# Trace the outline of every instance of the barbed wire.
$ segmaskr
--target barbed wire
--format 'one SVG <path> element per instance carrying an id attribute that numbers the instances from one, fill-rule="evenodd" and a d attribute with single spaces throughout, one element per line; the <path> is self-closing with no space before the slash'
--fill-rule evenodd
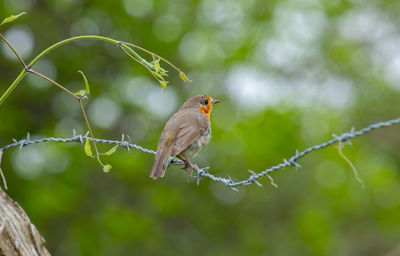
<path id="1" fill-rule="evenodd" d="M 346 143 L 351 146 L 351 139 L 361 136 L 374 130 L 395 125 L 400 124 L 400 116 L 399 118 L 373 124 L 358 131 L 355 131 L 354 126 L 349 133 L 344 133 L 339 136 L 333 134 L 333 139 L 321 144 L 310 147 L 300 153 L 297 149 L 296 154 L 287 160 L 283 158 L 283 162 L 261 172 L 257 173 L 249 169 L 251 175 L 248 179 L 236 182 L 234 182 L 230 176 L 226 178 L 214 176 L 214 175 L 208 172 L 209 167 L 200 168 L 196 167 L 195 170 L 197 173 L 197 185 L 199 185 L 200 179 L 201 177 L 205 177 L 215 181 L 224 183 L 228 187 L 236 191 L 238 191 L 236 187 L 254 184 L 262 187 L 262 184 L 258 181 L 260 178 L 265 176 L 269 178 L 271 185 L 277 187 L 270 175 L 273 172 L 288 167 L 295 167 L 297 171 L 301 166 L 298 162 L 299 159 L 310 153 L 333 145 L 339 143 Z M 155 151 L 145 148 L 135 144 L 132 144 L 128 135 L 126 141 L 124 133 L 121 140 L 112 140 L 100 139 L 88 137 L 88 132 L 84 135 L 76 135 L 74 130 L 72 138 L 56 138 L 52 137 L 33 140 L 30 139 L 30 133 L 27 134 L 27 138 L 19 141 L 13 139 L 14 143 L 5 146 L 0 148 L 0 152 L 8 150 L 12 148 L 18 147 L 21 149 L 26 146 L 39 143 L 50 142 L 48 141 L 69 143 L 70 142 L 79 142 L 82 146 L 85 140 L 94 141 L 97 143 L 112 144 L 117 144 L 126 149 L 130 152 L 131 148 L 147 153 L 156 155 Z M 170 158 L 169 164 L 178 165 L 184 165 L 183 161 L 175 158 Z"/>

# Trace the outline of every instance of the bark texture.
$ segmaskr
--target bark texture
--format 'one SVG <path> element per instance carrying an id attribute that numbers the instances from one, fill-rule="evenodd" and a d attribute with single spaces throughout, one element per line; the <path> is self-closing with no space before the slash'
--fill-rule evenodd
<path id="1" fill-rule="evenodd" d="M 45 241 L 22 208 L 5 193 L 0 186 L 0 255 L 9 256 L 50 256 L 50 254 L 45 246 Z"/>

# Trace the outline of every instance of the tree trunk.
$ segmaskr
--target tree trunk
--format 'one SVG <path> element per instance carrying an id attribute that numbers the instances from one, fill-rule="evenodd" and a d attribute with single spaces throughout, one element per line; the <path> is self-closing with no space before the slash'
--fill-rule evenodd
<path id="1" fill-rule="evenodd" d="M 45 241 L 22 208 L 5 193 L 0 186 L 0 255 L 9 256 L 50 256 L 50 254 L 44 245 Z"/>

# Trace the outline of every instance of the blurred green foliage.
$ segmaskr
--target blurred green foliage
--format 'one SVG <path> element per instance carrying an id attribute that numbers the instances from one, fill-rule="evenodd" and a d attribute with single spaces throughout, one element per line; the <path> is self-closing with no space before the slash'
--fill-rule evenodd
<path id="1" fill-rule="evenodd" d="M 212 118 L 213 139 L 194 161 L 201 166 L 209 166 L 214 174 L 239 179 L 248 178 L 248 169 L 259 172 L 305 148 L 330 139 L 332 133 L 340 133 L 399 116 L 400 76 L 400 4 L 396 1 L 365 0 L 305 1 L 224 0 L 220 1 L 146 0 L 96 1 L 0 0 L 0 19 L 25 11 L 26 15 L 1 27 L 1 31 L 13 44 L 27 62 L 53 43 L 75 35 L 95 34 L 135 43 L 171 61 L 186 72 L 192 83 L 183 83 L 175 71 L 169 70 L 169 84 L 165 93 L 145 69 L 130 59 L 114 46 L 103 42 L 83 41 L 61 47 L 37 63 L 36 68 L 74 92 L 86 88 L 78 71 L 82 70 L 90 82 L 91 95 L 85 103 L 96 138 L 119 139 L 122 133 L 130 135 L 132 141 L 145 147 L 155 149 L 164 123 L 186 98 L 196 94 L 208 94 L 223 101 L 215 107 Z M 48 248 L 55 255 L 386 255 L 400 243 L 400 139 L 398 126 L 379 130 L 353 141 L 353 147 L 346 147 L 343 152 L 356 166 L 366 186 L 363 190 L 348 165 L 334 147 L 315 152 L 300 161 L 302 170 L 286 169 L 272 174 L 279 189 L 269 186 L 269 179 L 263 179 L 264 188 L 250 186 L 234 192 L 220 184 L 204 180 L 198 188 L 194 182 L 186 183 L 187 174 L 177 167 L 169 167 L 165 178 L 155 181 L 148 177 L 154 160 L 153 156 L 132 150 L 131 154 L 120 149 L 106 159 L 114 167 L 106 175 L 95 160 L 88 158 L 78 144 L 47 143 L 4 152 L 2 166 L 8 181 L 9 195 L 23 207 L 46 239 Z M 28 75 L 0 108 L 0 146 L 24 137 L 28 131 L 35 137 L 70 137 L 74 128 L 80 133 L 86 132 L 79 106 L 73 98 L 44 80 Z M 21 70 L 20 64 L 3 42 L 0 54 L 0 91 L 4 92 Z M 102 153 L 110 150 L 109 146 L 100 145 Z"/>

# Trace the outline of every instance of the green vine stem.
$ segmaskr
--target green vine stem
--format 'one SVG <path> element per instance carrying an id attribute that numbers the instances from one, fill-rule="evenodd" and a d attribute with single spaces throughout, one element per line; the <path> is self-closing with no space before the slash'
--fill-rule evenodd
<path id="1" fill-rule="evenodd" d="M 118 45 L 118 41 L 105 37 L 90 35 L 86 35 L 84 36 L 79 36 L 66 39 L 55 44 L 54 44 L 43 51 L 36 57 L 26 66 L 24 68 L 18 76 L 1 97 L 0 100 L 0 107 L 3 103 L 13 91 L 19 83 L 25 76 L 28 72 L 28 71 L 38 60 L 46 55 L 55 49 L 63 45 L 77 40 L 86 39 L 94 39 L 107 41 Z M 7 41 L 3 36 L 1 36 L 3 40 L 7 43 L 9 47 L 13 50 L 13 48 Z M 20 55 L 16 54 L 20 61 L 22 60 L 19 56 Z M 23 60 L 22 62 L 23 65 Z"/>
<path id="2" fill-rule="evenodd" d="M 155 56 L 163 61 L 179 72 L 179 74 L 183 73 L 182 71 L 170 62 L 163 58 L 145 49 L 134 44 L 124 42 L 113 39 L 106 37 L 94 35 L 81 35 L 83 36 L 78 36 L 66 39 L 56 43 L 52 45 L 43 51 L 37 56 L 26 66 L 24 68 L 18 76 L 8 88 L 0 98 L 0 107 L 8 97 L 13 91 L 19 83 L 25 76 L 28 72 L 31 67 L 41 58 L 48 54 L 57 48 L 68 43 L 79 40 L 89 39 L 96 40 L 100 40 L 112 43 L 120 47 L 120 44 L 124 44 L 125 46 L 129 46 L 137 49 L 149 54 L 154 57 Z M 14 51 L 13 47 L 9 44 L 2 34 L 0 34 L 2 38 L 10 48 Z M 144 59 L 137 55 L 138 61 L 142 63 Z M 17 53 L 16 54 L 22 65 L 24 65 L 23 61 Z M 149 71 L 153 73 L 151 69 Z"/>

